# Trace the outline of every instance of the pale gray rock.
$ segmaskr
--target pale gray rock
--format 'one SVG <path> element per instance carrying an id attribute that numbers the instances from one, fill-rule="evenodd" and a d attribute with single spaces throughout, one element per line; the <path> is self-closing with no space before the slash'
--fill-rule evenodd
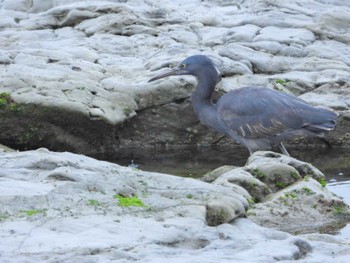
<path id="1" fill-rule="evenodd" d="M 306 52 L 307 52 L 309 56 L 311 56 L 328 59 L 337 58 L 338 56 L 338 60 L 342 61 L 348 65 L 350 64 L 350 47 L 346 44 L 338 41 L 330 40 L 325 40 L 321 41 L 317 41 L 306 47 Z"/>
<path id="2" fill-rule="evenodd" d="M 242 195 L 246 197 L 251 203 L 255 202 L 259 202 L 263 201 L 266 196 L 271 193 L 270 188 L 263 182 L 264 180 L 260 178 L 256 178 L 248 172 L 241 168 L 235 168 L 228 171 L 219 176 L 213 183 L 215 184 L 222 185 L 234 188 L 238 186 L 242 187 L 247 193 L 242 192 Z M 224 169 L 219 169 L 222 170 Z"/>
<path id="3" fill-rule="evenodd" d="M 157 144 L 166 145 L 205 145 L 217 142 L 218 135 L 199 125 L 191 109 L 188 98 L 195 85 L 195 81 L 192 77 L 171 78 L 153 83 L 147 83 L 148 79 L 162 71 L 164 67 L 172 67 L 189 55 L 206 54 L 214 60 L 224 79 L 217 88 L 221 93 L 249 85 L 259 85 L 291 92 L 298 95 L 310 92 L 327 83 L 348 83 L 350 78 L 348 47 L 350 42 L 348 23 L 349 5 L 338 1 L 303 1 L 299 3 L 269 0 L 257 2 L 252 0 L 234 2 L 224 1 L 181 2 L 163 1 L 161 6 L 155 1 L 73 1 L 63 0 L 51 1 L 5 0 L 0 3 L 0 41 L 1 45 L 0 62 L 0 83 L 3 91 L 9 93 L 15 102 L 22 105 L 23 110 L 13 114 L 7 114 L 0 124 L 1 141 L 11 141 L 16 146 L 30 149 L 44 146 L 56 150 L 69 150 L 89 154 L 118 152 L 127 147 L 154 146 L 154 137 L 158 137 Z M 342 111 L 348 111 L 348 98 L 335 96 L 333 91 L 330 95 L 303 95 L 312 103 L 326 105 Z M 33 118 L 40 135 L 23 142 L 26 127 L 31 126 Z M 342 128 L 335 131 L 331 141 L 333 145 L 342 138 L 348 126 L 348 120 L 343 120 Z M 154 119 L 143 121 L 143 116 L 148 116 L 165 108 L 169 111 L 163 114 L 155 114 Z M 186 128 L 192 125 L 200 132 L 189 137 Z M 183 129 L 175 119 L 182 115 Z M 281 87 L 275 85 L 277 80 L 287 83 Z M 23 122 L 19 125 L 10 125 L 19 119 Z M 174 120 L 175 125 L 169 125 L 169 120 Z"/>
<path id="4" fill-rule="evenodd" d="M 281 72 L 288 69 L 288 65 L 286 65 L 284 59 L 280 57 L 274 57 L 270 54 L 267 54 L 263 52 L 257 51 L 251 48 L 246 47 L 238 44 L 233 43 L 228 45 L 221 49 L 219 53 L 221 56 L 228 57 L 233 60 L 243 60 L 250 61 L 254 73 L 259 73 Z"/>
<path id="5" fill-rule="evenodd" d="M 223 39 L 224 36 L 228 34 L 229 29 L 228 28 L 212 27 L 204 27 L 198 32 L 201 37 L 201 41 L 203 45 L 211 47 L 212 47 L 225 44 L 225 39 Z"/>
<path id="6" fill-rule="evenodd" d="M 14 151 L 14 150 L 10 148 L 0 144 L 0 152 L 7 152 Z"/>
<path id="7" fill-rule="evenodd" d="M 245 1 L 163 1 L 161 8 L 157 1 L 149 1 L 5 0 L 0 2 L 0 79 L 1 91 L 11 94 L 11 101 L 1 110 L 0 139 L 27 148 L 49 147 L 56 150 L 86 153 L 120 153 L 125 146 L 142 147 L 149 145 L 188 144 L 197 145 L 217 143 L 219 137 L 199 123 L 192 112 L 188 98 L 196 83 L 192 77 L 173 78 L 149 84 L 147 80 L 167 67 L 172 67 L 189 55 L 205 54 L 214 59 L 223 76 L 223 83 L 217 87 L 222 92 L 248 85 L 263 85 L 272 88 L 278 79 L 290 84 L 280 87 L 298 93 L 315 92 L 317 99 L 304 97 L 311 102 L 344 110 L 336 137 L 343 138 L 348 130 L 348 93 L 319 87 L 328 83 L 348 83 L 350 78 L 348 49 L 349 43 L 349 3 L 342 1 L 309 0 L 296 3 L 287 0 Z M 223 176 L 219 185 L 211 185 L 193 180 L 143 172 L 67 153 L 54 153 L 41 150 L 34 152 L 1 154 L 1 197 L 0 236 L 7 244 L 0 246 L 1 262 L 82 262 L 86 261 L 115 262 L 141 261 L 146 262 L 258 262 L 293 261 L 297 259 L 301 262 L 346 262 L 350 254 L 347 243 L 321 235 L 298 238 L 283 232 L 261 227 L 246 219 L 235 218 L 244 215 L 248 204 L 243 195 L 248 196 L 236 183 L 245 182 L 243 177 L 231 174 Z M 280 167 L 293 166 L 303 178 L 308 174 L 318 179 L 323 178 L 323 174 L 308 164 L 278 155 L 273 159 L 271 153 L 266 156 L 252 155 L 247 166 L 252 169 L 271 161 Z M 326 199 L 321 199 L 324 189 L 311 179 L 290 186 L 283 191 L 291 188 L 302 193 L 304 187 L 309 187 L 315 194 L 305 198 L 316 197 L 330 207 L 342 204 L 325 192 Z M 145 203 L 146 207 L 121 208 L 113 196 L 116 192 L 126 197 L 136 195 Z M 278 192 L 270 198 L 277 198 L 275 206 L 286 204 L 276 197 L 282 193 Z M 305 212 L 294 216 L 300 221 L 304 220 Z M 247 175 L 248 181 L 254 184 L 254 179 Z M 208 227 L 208 221 L 213 225 L 226 223 L 218 226 Z M 295 200 L 286 200 L 297 207 Z"/>
<path id="8" fill-rule="evenodd" d="M 217 178 L 226 173 L 234 169 L 235 167 L 236 166 L 226 165 L 215 169 L 215 170 L 209 172 L 204 175 L 200 179 L 205 182 L 211 183 L 217 179 Z"/>
<path id="9" fill-rule="evenodd" d="M 341 95 L 335 94 L 320 94 L 312 92 L 311 92 L 301 95 L 300 98 L 302 99 L 313 105 L 321 105 L 329 107 L 339 111 L 346 110 L 348 110 L 350 105 L 350 97 L 345 97 Z"/>
<path id="10" fill-rule="evenodd" d="M 3 9 L 1 9 L 0 12 L 0 28 L 7 28 L 5 29 L 15 28 L 19 26 L 18 24 L 21 20 L 26 19 L 28 18 L 28 14 L 26 13 L 14 11 Z"/>
<path id="11" fill-rule="evenodd" d="M 310 92 L 303 94 L 299 97 L 314 105 L 321 105 L 341 111 L 350 110 L 350 97 L 349 86 L 347 83 L 343 84 L 333 83 L 327 83 Z"/>
<path id="12" fill-rule="evenodd" d="M 249 209 L 248 218 L 260 225 L 293 233 L 312 232 L 316 230 L 325 230 L 334 228 L 334 225 L 345 224 L 350 220 L 350 210 L 348 205 L 342 200 L 320 185 L 318 182 L 311 178 L 306 179 L 284 189 L 271 196 L 268 201 L 256 204 Z"/>
<path id="13" fill-rule="evenodd" d="M 37 0 L 12 0 L 14 1 L 9 0 L 5 0 L 1 2 L 4 8 L 4 9 L 17 11 L 30 12 L 36 13 L 46 11 L 51 8 L 54 7 L 56 1 L 50 0 L 45 1 Z M 65 1 L 59 1 L 62 3 L 66 2 Z M 67 2 L 69 2 L 70 1 L 66 1 Z"/>
<path id="14" fill-rule="evenodd" d="M 325 186 L 326 182 L 323 175 L 318 169 L 307 163 L 297 160 L 294 158 L 271 152 L 256 152 L 250 156 L 245 166 L 241 168 L 235 168 L 221 174 L 213 183 L 235 188 L 231 186 L 237 184 L 247 190 L 252 198 L 246 197 L 250 201 L 250 206 L 248 212 L 248 217 L 258 224 L 264 226 L 274 228 L 292 233 L 306 233 L 316 231 L 326 231 L 334 228 L 335 225 L 345 225 L 350 219 L 350 210 L 348 205 L 341 199 L 329 191 Z"/>
<path id="15" fill-rule="evenodd" d="M 4 0 L 6 1 L 2 1 L 2 4 L 5 9 L 17 11 L 26 11 L 30 9 L 32 1 L 28 0 L 19 0 L 9 1 Z"/>
<path id="16" fill-rule="evenodd" d="M 160 36 L 160 37 L 164 36 L 166 38 L 170 38 L 176 41 L 177 42 L 186 44 L 191 45 L 197 45 L 199 41 L 198 36 L 198 35 L 187 27 L 182 26 L 172 25 L 167 28 L 168 31 L 164 32 L 158 32 L 155 34 Z"/>
<path id="17" fill-rule="evenodd" d="M 0 201 L 2 209 L 0 215 L 0 240 L 7 240 L 0 245 L 1 262 L 37 262 L 41 260 L 48 262 L 81 262 L 90 261 L 113 262 L 183 262 L 188 263 L 209 261 L 222 262 L 272 262 L 285 261 L 318 262 L 325 259 L 340 260 L 349 256 L 348 242 L 328 235 L 311 234 L 300 237 L 276 230 L 262 227 L 245 218 L 237 218 L 240 214 L 239 209 L 246 206 L 244 198 L 229 186 L 221 186 L 168 175 L 146 172 L 66 152 L 56 153 L 43 149 L 35 151 L 0 153 Z M 121 207 L 118 199 L 113 197 L 117 194 L 127 197 L 137 197 L 143 202 L 144 206 Z M 310 179 L 307 186 L 318 195 L 318 184 Z M 225 219 L 220 225 L 208 226 L 216 214 L 215 223 Z M 325 201 L 329 196 L 329 192 L 323 192 Z M 313 202 L 311 196 L 304 199 Z M 296 191 L 301 187 L 294 186 Z M 216 213 L 208 213 L 211 209 Z"/>
<path id="18" fill-rule="evenodd" d="M 113 164 L 97 161 L 87 157 L 65 153 L 52 153 L 44 149 L 40 149 L 36 151 L 2 155 L 0 161 L 3 168 L 0 174 L 5 183 L 2 197 L 4 212 L 8 218 L 16 217 L 23 210 L 45 210 L 45 215 L 52 217 L 69 214 L 80 215 L 89 214 L 94 205 L 89 205 L 89 200 L 95 200 L 102 213 L 112 212 L 118 215 L 124 210 L 117 206 L 117 200 L 112 196 L 119 195 L 128 197 L 136 195 L 140 197 L 147 207 L 160 217 L 164 213 L 177 213 L 164 210 L 168 207 L 174 207 L 175 211 L 181 202 L 181 210 L 182 215 L 192 213 L 183 208 L 188 201 L 189 211 L 191 206 L 203 206 L 204 217 L 211 218 L 210 224 L 215 225 L 231 221 L 236 217 L 244 215 L 248 204 L 244 197 L 238 191 L 208 184 L 192 179 L 178 178 L 171 176 L 152 173 L 146 173 L 128 168 L 124 168 Z M 210 210 L 215 210 L 217 205 L 221 212 L 230 215 L 220 221 L 213 220 Z M 35 179 L 25 178 L 28 171 L 35 171 Z M 18 199 L 17 195 L 24 190 L 26 197 Z M 224 200 L 228 203 L 225 207 L 217 200 Z M 12 182 L 13 187 L 8 190 L 4 189 Z M 147 209 L 140 209 L 139 213 L 147 213 Z M 15 180 L 22 180 L 18 186 Z M 76 202 L 77 207 L 73 207 Z"/>
<path id="19" fill-rule="evenodd" d="M 286 187 L 296 182 L 301 178 L 298 172 L 295 168 L 291 166 L 286 164 L 270 162 L 271 163 L 267 162 L 264 164 L 255 165 L 253 169 L 248 165 L 249 168 L 246 168 L 250 173 L 268 186 L 268 188 L 275 192 Z"/>
<path id="20" fill-rule="evenodd" d="M 206 221 L 209 226 L 215 226 L 232 221 L 236 218 L 241 216 L 245 216 L 245 209 L 242 205 L 241 200 L 240 201 L 237 194 L 237 198 L 228 198 L 225 196 L 221 196 L 220 198 L 208 200 L 206 206 Z M 240 199 L 248 198 L 250 197 L 248 193 L 244 189 L 240 188 L 236 184 L 236 186 L 230 188 L 239 193 L 245 192 L 244 198 Z"/>
<path id="21" fill-rule="evenodd" d="M 292 233 L 307 233 L 315 231 L 329 231 L 337 226 L 342 226 L 350 221 L 350 210 L 348 205 L 340 198 L 328 190 L 324 176 L 318 169 L 307 163 L 297 160 L 294 158 L 271 152 L 257 152 L 251 155 L 244 167 L 234 167 L 224 166 L 219 168 L 204 176 L 202 180 L 212 181 L 213 184 L 221 185 L 238 192 L 247 199 L 250 205 L 247 213 L 249 218 L 258 224 L 264 226 L 278 229 Z M 241 187 L 245 191 L 239 190 Z M 316 219 L 322 217 L 319 221 Z M 317 220 L 317 223 L 312 223 Z"/>
<path id="22" fill-rule="evenodd" d="M 349 22 L 349 18 L 346 14 L 346 9 L 345 9 L 340 6 L 332 8 L 328 11 L 328 12 L 316 18 L 317 25 L 315 29 L 313 30 L 317 31 L 320 30 L 324 31 L 327 36 L 332 39 L 332 38 L 339 41 L 340 42 L 346 42 L 350 40 L 350 37 L 349 30 L 347 27 L 347 23 Z"/>
<path id="23" fill-rule="evenodd" d="M 301 177 L 310 176 L 317 180 L 321 180 L 325 178 L 324 174 L 318 169 L 310 164 L 282 154 L 272 152 L 264 151 L 259 151 L 252 154 L 248 159 L 246 164 L 244 168 L 248 171 L 252 172 L 252 174 L 255 169 L 259 170 L 261 166 L 262 167 L 268 165 L 271 169 L 275 169 L 274 168 L 273 164 L 282 165 L 279 167 L 288 169 L 286 176 L 293 178 L 293 176 L 295 181 Z M 288 165 L 292 168 L 287 168 Z M 295 175 L 291 175 L 292 172 Z"/>
<path id="24" fill-rule="evenodd" d="M 231 28 L 223 37 L 225 38 L 225 43 L 236 42 L 252 42 L 254 38 L 257 34 L 261 28 L 255 25 L 247 24 L 248 25 L 239 26 Z"/>
<path id="25" fill-rule="evenodd" d="M 294 43 L 299 44 L 305 46 L 309 43 L 313 42 L 315 39 L 315 37 L 313 33 L 306 29 L 292 28 L 283 28 L 272 26 L 269 26 L 265 27 L 259 31 L 259 35 L 254 38 L 253 41 L 274 41 L 280 43 Z"/>
<path id="26" fill-rule="evenodd" d="M 77 29 L 83 31 L 88 35 L 92 35 L 96 33 L 106 33 L 106 32 L 114 34 L 120 34 L 123 27 L 128 26 L 135 24 L 138 20 L 136 16 L 132 14 L 129 10 L 121 10 L 116 14 L 110 14 L 102 15 L 96 18 L 85 20 L 75 27 Z M 96 16 L 93 13 L 91 16 L 92 17 Z"/>
<path id="27" fill-rule="evenodd" d="M 0 51 L 0 64 L 10 64 L 12 61 L 11 57 L 10 59 L 10 54 L 8 52 Z"/>

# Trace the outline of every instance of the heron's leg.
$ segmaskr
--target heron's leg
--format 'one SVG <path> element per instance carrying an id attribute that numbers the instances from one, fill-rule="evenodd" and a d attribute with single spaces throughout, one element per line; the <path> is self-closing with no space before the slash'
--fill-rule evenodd
<path id="1" fill-rule="evenodd" d="M 287 156 L 291 156 L 290 155 L 282 143 L 279 143 L 279 147 L 282 153 Z"/>

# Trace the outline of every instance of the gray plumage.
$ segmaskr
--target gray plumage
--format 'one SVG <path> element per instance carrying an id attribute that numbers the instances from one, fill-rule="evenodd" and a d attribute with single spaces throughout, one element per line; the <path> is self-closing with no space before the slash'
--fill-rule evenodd
<path id="1" fill-rule="evenodd" d="M 326 133 L 334 129 L 339 114 L 333 110 L 323 107 L 315 107 L 296 97 L 289 94 L 266 88 L 254 87 L 246 87 L 233 90 L 220 97 L 215 105 L 212 101 L 212 95 L 216 85 L 220 79 L 218 72 L 213 63 L 208 57 L 201 55 L 195 55 L 187 58 L 174 69 L 170 71 L 152 78 L 151 81 L 174 75 L 192 75 L 197 78 L 198 84 L 191 96 L 192 104 L 195 112 L 201 122 L 210 127 L 230 137 L 237 142 L 245 146 L 251 153 L 258 150 L 269 150 L 274 145 L 279 145 L 284 154 L 289 155 L 283 146 L 282 141 L 297 135 L 322 137 Z"/>

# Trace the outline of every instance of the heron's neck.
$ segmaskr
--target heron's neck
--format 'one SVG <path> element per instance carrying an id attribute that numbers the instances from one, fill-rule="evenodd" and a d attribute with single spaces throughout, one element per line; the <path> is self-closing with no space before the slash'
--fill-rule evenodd
<path id="1" fill-rule="evenodd" d="M 195 113 L 200 120 L 202 122 L 208 126 L 212 127 L 212 128 L 216 129 L 215 125 L 217 125 L 217 119 L 216 106 L 212 102 L 212 96 L 215 88 L 216 82 L 211 80 L 202 78 L 203 79 L 198 79 L 198 85 L 194 92 L 192 93 L 191 98 L 191 102 Z"/>
<path id="2" fill-rule="evenodd" d="M 191 98 L 199 103 L 200 102 L 202 103 L 207 102 L 211 103 L 213 92 L 214 94 L 215 87 L 217 82 L 209 77 L 208 77 L 203 74 L 203 75 L 197 78 L 198 82 L 198 84 L 196 88 L 192 94 Z"/>

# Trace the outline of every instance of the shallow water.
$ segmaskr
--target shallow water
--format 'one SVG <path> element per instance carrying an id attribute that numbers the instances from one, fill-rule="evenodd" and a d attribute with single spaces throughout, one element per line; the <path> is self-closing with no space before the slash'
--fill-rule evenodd
<path id="1" fill-rule="evenodd" d="M 142 170 L 171 174 L 188 177 L 200 177 L 207 172 L 224 165 L 244 166 L 249 156 L 247 150 L 241 147 L 225 147 L 212 146 L 208 147 L 197 147 L 191 148 L 175 147 L 168 149 L 164 149 L 155 148 L 138 150 L 134 149 L 126 150 L 123 155 L 113 156 L 109 156 L 108 160 L 123 165 L 131 165 L 137 167 Z M 292 157 L 310 163 L 322 171 L 330 182 L 334 179 L 338 181 L 350 180 L 350 152 L 348 149 L 336 148 L 321 148 L 315 149 L 309 148 L 296 147 L 292 148 L 287 148 Z"/>

